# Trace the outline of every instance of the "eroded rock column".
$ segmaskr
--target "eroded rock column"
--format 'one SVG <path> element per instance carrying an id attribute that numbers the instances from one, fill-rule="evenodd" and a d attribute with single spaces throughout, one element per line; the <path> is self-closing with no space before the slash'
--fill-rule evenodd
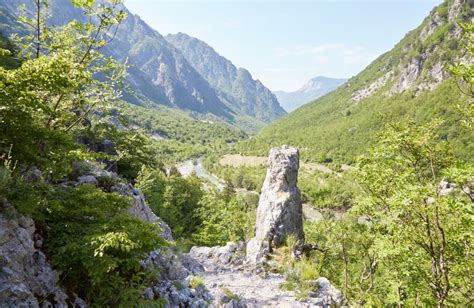
<path id="1" fill-rule="evenodd" d="M 302 244 L 304 240 L 303 221 L 300 191 L 297 186 L 297 182 L 299 165 L 299 153 L 297 149 L 285 146 L 281 148 L 273 148 L 270 152 L 268 160 L 268 167 L 265 181 L 262 188 L 257 211 L 257 217 L 254 238 L 249 241 L 247 245 L 247 260 L 251 263 L 258 263 L 263 260 L 272 247 L 277 247 L 282 245 L 287 235 L 295 235 Z"/>

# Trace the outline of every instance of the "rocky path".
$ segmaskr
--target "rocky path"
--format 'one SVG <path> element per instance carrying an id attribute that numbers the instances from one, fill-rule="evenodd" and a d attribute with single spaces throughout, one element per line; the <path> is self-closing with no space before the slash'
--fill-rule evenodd
<path id="1" fill-rule="evenodd" d="M 284 281 L 284 277 L 279 274 L 270 273 L 266 274 L 260 273 L 254 269 L 243 264 L 244 257 L 235 257 L 239 255 L 238 245 L 229 242 L 225 247 L 194 247 L 189 254 L 205 268 L 199 275 L 204 280 L 204 284 L 211 294 L 214 299 L 214 303 L 219 307 L 281 307 L 285 308 L 314 307 L 323 307 L 323 298 L 314 298 L 304 301 L 300 301 L 296 299 L 294 292 L 282 290 L 280 286 Z"/>

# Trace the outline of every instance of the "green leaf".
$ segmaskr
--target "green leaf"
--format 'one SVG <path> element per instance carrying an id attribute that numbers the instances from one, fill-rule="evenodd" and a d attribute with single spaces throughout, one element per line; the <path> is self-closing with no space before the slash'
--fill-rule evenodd
<path id="1" fill-rule="evenodd" d="M 81 8 L 92 9 L 94 7 L 95 1 L 96 0 L 72 0 L 72 4 L 76 7 Z"/>

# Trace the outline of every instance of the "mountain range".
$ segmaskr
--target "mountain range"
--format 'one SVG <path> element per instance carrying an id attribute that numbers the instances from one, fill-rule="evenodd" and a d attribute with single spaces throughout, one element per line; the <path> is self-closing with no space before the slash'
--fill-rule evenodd
<path id="1" fill-rule="evenodd" d="M 186 59 L 214 88 L 218 89 L 218 95 L 222 100 L 230 103 L 232 107 L 260 120 L 267 122 L 273 121 L 286 113 L 280 105 L 275 95 L 258 80 L 254 80 L 248 70 L 236 67 L 228 60 L 217 53 L 211 46 L 200 40 L 183 33 L 177 33 L 179 34 L 167 35 L 166 38 L 172 45 L 179 49 Z"/>
<path id="2" fill-rule="evenodd" d="M 295 91 L 291 92 L 279 91 L 273 91 L 281 105 L 287 112 L 291 112 L 296 109 L 307 103 L 320 97 L 336 89 L 347 81 L 347 79 L 339 79 L 320 76 L 311 79 L 299 89 Z"/>
<path id="3" fill-rule="evenodd" d="M 432 10 L 419 27 L 407 33 L 403 39 L 391 50 L 380 56 L 361 72 L 334 91 L 305 105 L 284 117 L 268 125 L 257 136 L 238 145 L 236 151 L 246 154 L 266 155 L 270 147 L 286 144 L 300 148 L 303 160 L 348 163 L 354 163 L 358 155 L 363 153 L 378 140 L 378 135 L 388 123 L 399 121 L 411 121 L 417 124 L 424 124 L 436 118 L 442 119 L 442 124 L 434 131 L 440 139 L 448 141 L 457 155 L 464 159 L 471 158 L 474 151 L 474 136 L 473 131 L 458 125 L 462 118 L 456 106 L 466 104 L 467 98 L 460 92 L 457 82 L 446 69 L 446 65 L 463 59 L 465 55 L 462 39 L 463 32 L 458 23 L 471 23 L 474 15 L 474 2 L 470 0 L 448 0 Z"/>
<path id="4" fill-rule="evenodd" d="M 128 16 L 119 27 L 114 39 L 103 52 L 121 62 L 127 61 L 130 66 L 127 70 L 128 75 L 126 79 L 127 87 L 123 98 L 128 102 L 139 105 L 154 104 L 166 105 L 183 110 L 200 119 L 221 120 L 249 131 L 255 131 L 267 123 L 280 117 L 286 113 L 279 104 L 277 98 L 259 81 L 254 79 L 246 69 L 241 68 L 237 69 L 230 61 L 221 56 L 205 43 L 182 33 L 165 37 L 151 27 L 138 16 L 133 14 L 123 7 Z M 51 25 L 61 25 L 73 20 L 85 21 L 85 17 L 80 10 L 74 7 L 69 0 L 50 0 L 48 9 L 52 11 L 54 17 L 47 22 Z M 7 36 L 19 30 L 11 25 L 16 25 L 17 8 L 24 3 L 27 8 L 32 10 L 32 2 L 25 0 L 0 1 L 0 30 Z"/>

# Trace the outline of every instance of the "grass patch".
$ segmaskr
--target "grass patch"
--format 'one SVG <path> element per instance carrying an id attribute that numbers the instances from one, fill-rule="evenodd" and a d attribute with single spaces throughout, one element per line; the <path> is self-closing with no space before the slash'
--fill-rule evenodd
<path id="1" fill-rule="evenodd" d="M 237 295 L 234 293 L 229 289 L 225 287 L 221 287 L 221 289 L 226 296 L 227 297 L 231 300 L 237 300 L 239 299 L 238 295 Z"/>
<path id="2" fill-rule="evenodd" d="M 198 276 L 193 276 L 189 281 L 189 287 L 195 289 L 199 288 L 200 287 L 204 286 L 204 281 L 202 277 Z"/>

